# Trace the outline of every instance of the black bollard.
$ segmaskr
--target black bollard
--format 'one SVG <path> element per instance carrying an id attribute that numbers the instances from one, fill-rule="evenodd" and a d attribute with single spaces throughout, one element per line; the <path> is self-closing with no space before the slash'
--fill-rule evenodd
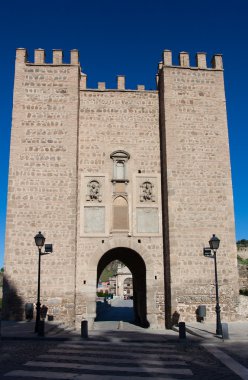
<path id="1" fill-rule="evenodd" d="M 26 303 L 25 306 L 25 316 L 27 320 L 31 321 L 33 318 L 33 314 L 34 308 L 33 303 Z"/>
<path id="2" fill-rule="evenodd" d="M 83 320 L 82 322 L 81 320 L 81 337 L 84 338 L 88 338 L 88 322 L 87 320 Z"/>
<path id="3" fill-rule="evenodd" d="M 39 336 L 43 337 L 45 334 L 45 322 L 44 320 L 40 320 L 38 323 L 38 336 Z"/>
<path id="4" fill-rule="evenodd" d="M 223 340 L 228 340 L 229 338 L 228 324 L 226 323 L 222 323 L 222 336 Z"/>
<path id="5" fill-rule="evenodd" d="M 186 331 L 185 322 L 179 322 L 179 339 L 186 339 Z"/>

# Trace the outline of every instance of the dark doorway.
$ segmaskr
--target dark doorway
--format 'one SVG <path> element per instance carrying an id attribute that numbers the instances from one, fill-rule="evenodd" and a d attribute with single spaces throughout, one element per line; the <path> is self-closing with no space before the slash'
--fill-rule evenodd
<path id="1" fill-rule="evenodd" d="M 115 248 L 108 251 L 103 255 L 99 261 L 97 269 L 97 284 L 102 273 L 104 269 L 107 265 L 113 261 L 117 260 L 121 262 L 128 267 L 132 274 L 133 282 L 133 303 L 134 323 L 143 327 L 149 327 L 149 323 L 147 320 L 146 292 L 146 269 L 145 264 L 141 256 L 137 252 L 133 250 L 128 248 Z M 131 304 L 126 307 L 130 307 Z"/>

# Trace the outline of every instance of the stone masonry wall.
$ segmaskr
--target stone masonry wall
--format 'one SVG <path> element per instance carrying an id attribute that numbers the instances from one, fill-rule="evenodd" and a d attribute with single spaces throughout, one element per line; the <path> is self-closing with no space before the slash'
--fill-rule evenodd
<path id="1" fill-rule="evenodd" d="M 240 316 L 242 320 L 246 320 L 247 322 L 248 316 L 248 297 L 246 296 L 240 295 L 239 298 L 238 313 Z"/>
<path id="2" fill-rule="evenodd" d="M 247 290 L 248 288 L 248 265 L 238 264 L 239 280 L 239 289 Z"/>
<path id="3" fill-rule="evenodd" d="M 244 259 L 248 259 L 248 247 L 238 247 L 237 253 L 238 255 L 239 256 Z"/>
<path id="4" fill-rule="evenodd" d="M 240 264 L 239 262 L 238 266 L 239 278 L 239 289 L 248 289 L 248 265 Z M 237 255 L 243 259 L 247 260 L 248 258 L 248 247 L 238 247 L 237 254 Z"/>
<path id="5" fill-rule="evenodd" d="M 25 49 L 17 49 L 15 80 L 13 118 L 10 159 L 5 261 L 5 280 L 4 301 L 5 313 L 7 317 L 22 317 L 23 307 L 26 302 L 36 302 L 37 292 L 37 282 L 38 256 L 33 237 L 39 230 L 45 235 L 47 243 L 53 243 L 54 252 L 41 258 L 41 303 L 49 307 L 48 313 L 53 314 L 56 319 L 62 319 L 66 320 L 74 318 L 75 251 L 76 237 L 76 200 L 77 176 L 76 167 L 77 138 L 79 79 L 79 64 L 69 65 L 63 65 L 60 59 L 62 52 L 54 50 L 54 64 L 44 64 L 44 51 L 35 51 L 36 60 L 34 64 L 27 62 Z"/>
<path id="6" fill-rule="evenodd" d="M 62 50 L 53 50 L 53 63 L 46 63 L 44 49 L 35 50 L 35 63 L 27 62 L 26 49 L 17 49 L 10 160 L 5 261 L 4 318 L 22 318 L 25 302 L 36 302 L 38 256 L 33 237 L 39 231 L 45 234 L 47 243 L 54 243 L 54 253 L 41 257 L 41 303 L 46 305 L 55 318 L 79 325 L 83 317 L 93 322 L 96 312 L 97 263 L 112 250 L 118 255 L 118 248 L 124 248 L 123 252 L 129 256 L 128 262 L 136 273 L 135 283 L 141 302 L 134 307 L 144 310 L 145 298 L 147 302 L 147 318 L 152 328 L 164 327 L 166 313 L 168 325 L 172 314 L 180 313 L 180 320 L 194 320 L 197 307 L 201 304 L 207 304 L 207 320 L 215 317 L 214 265 L 212 260 L 203 256 L 203 250 L 213 233 L 221 239 L 220 248 L 217 252 L 221 310 L 223 319 L 231 320 L 237 317 L 238 293 L 238 278 L 234 226 L 233 203 L 222 62 L 221 55 L 214 56 L 212 68 L 207 67 L 205 53 L 198 53 L 196 67 L 190 66 L 188 53 L 180 53 L 179 66 L 172 65 L 171 51 L 164 51 L 163 62 L 159 64 L 158 91 L 146 91 L 140 84 L 136 90 L 125 90 L 125 76 L 118 77 L 116 90 L 108 90 L 102 82 L 96 90 L 86 88 L 86 75 L 81 73 L 76 50 L 71 51 L 71 64 L 62 63 Z M 114 162 L 116 150 L 126 158 L 122 169 Z M 125 170 L 125 181 L 116 181 L 117 170 Z M 116 224 L 125 228 L 114 228 L 113 213 L 118 220 L 118 212 L 121 216 Z"/>
<path id="7" fill-rule="evenodd" d="M 166 254 L 167 260 L 170 264 L 172 308 L 171 312 L 178 312 L 182 319 L 194 319 L 198 304 L 207 304 L 207 318 L 214 317 L 215 292 L 214 283 L 214 261 L 203 256 L 203 247 L 208 246 L 208 241 L 214 232 L 221 240 L 220 247 L 217 254 L 220 291 L 220 300 L 223 318 L 234 319 L 238 300 L 237 267 L 234 227 L 233 202 L 228 139 L 222 65 L 221 57 L 215 55 L 212 68 L 207 68 L 205 54 L 201 53 L 197 55 L 198 67 L 190 67 L 188 53 L 181 53 L 179 66 L 172 66 L 171 51 L 164 51 L 164 62 L 160 64 L 159 77 L 160 103 L 160 117 L 162 133 L 163 164 L 166 181 L 163 185 L 164 203 L 164 209 L 168 216 L 167 234 L 169 241 Z"/>
<path id="8" fill-rule="evenodd" d="M 84 200 L 79 201 L 78 210 L 77 287 L 77 315 L 87 317 L 94 314 L 95 304 L 91 309 L 86 307 L 87 299 L 91 293 L 93 299 L 96 289 L 96 272 L 91 273 L 90 262 L 96 251 L 101 249 L 103 255 L 109 247 L 117 247 L 121 244 L 129 245 L 140 240 L 138 254 L 142 255 L 144 249 L 148 252 L 149 260 L 145 260 L 148 272 L 153 274 L 147 281 L 148 319 L 152 323 L 164 326 L 164 301 L 163 266 L 163 252 L 161 226 L 160 184 L 157 188 L 158 193 L 158 204 L 160 219 L 160 231 L 156 234 L 147 234 L 141 237 L 135 230 L 136 207 L 139 203 L 136 198 L 137 176 L 154 176 L 160 180 L 160 156 L 158 110 L 158 95 L 156 91 L 83 90 L 80 94 L 79 160 L 78 171 L 79 178 L 86 174 L 91 175 L 104 175 L 107 179 L 103 195 L 103 201 L 108 215 L 105 233 L 101 237 L 80 236 L 82 217 L 80 220 L 80 203 Z M 111 181 L 113 177 L 113 162 L 109 155 L 116 150 L 124 150 L 130 154 L 130 159 L 127 164 L 127 177 L 129 181 L 126 188 L 128 198 L 130 222 L 129 231 L 123 234 L 112 233 L 113 185 Z M 82 180 L 79 185 L 79 194 L 82 194 L 82 187 L 87 185 Z M 151 321 L 152 315 L 156 315 L 155 319 Z M 85 278 L 86 285 L 82 285 Z M 85 304 L 84 308 L 79 306 Z"/>

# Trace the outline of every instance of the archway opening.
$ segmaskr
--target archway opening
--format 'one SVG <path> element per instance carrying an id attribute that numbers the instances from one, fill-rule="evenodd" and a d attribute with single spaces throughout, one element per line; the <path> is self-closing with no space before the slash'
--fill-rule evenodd
<path id="1" fill-rule="evenodd" d="M 108 251 L 103 255 L 99 261 L 97 269 L 97 285 L 98 285 L 100 277 L 106 267 L 112 262 L 118 260 L 118 262 L 122 263 L 128 268 L 130 272 L 126 274 L 126 278 L 121 283 L 122 294 L 116 294 L 124 299 L 124 295 L 126 295 L 125 299 L 129 298 L 129 301 L 133 301 L 133 322 L 143 327 L 149 327 L 149 323 L 147 320 L 146 291 L 146 267 L 144 261 L 140 255 L 135 251 L 131 249 L 127 248 L 119 247 L 120 248 L 115 248 Z M 132 287 L 132 294 L 127 298 L 127 289 L 130 293 Z M 125 290 L 126 294 L 123 294 Z M 97 314 L 96 321 L 98 318 Z M 132 279 L 132 282 L 129 280 Z M 123 320 L 123 318 L 119 320 Z"/>

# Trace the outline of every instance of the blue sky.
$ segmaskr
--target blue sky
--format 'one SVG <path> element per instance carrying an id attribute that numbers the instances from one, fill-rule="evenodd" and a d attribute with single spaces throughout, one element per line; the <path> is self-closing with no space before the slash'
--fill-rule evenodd
<path id="1" fill-rule="evenodd" d="M 116 74 L 126 74 L 126 88 L 136 88 L 136 84 L 145 84 L 147 89 L 154 89 L 157 64 L 161 59 L 163 49 L 172 49 L 176 64 L 179 51 L 188 51 L 191 55 L 191 64 L 194 65 L 195 52 L 206 51 L 209 59 L 215 53 L 222 53 L 224 57 L 225 79 L 234 195 L 235 206 L 236 234 L 237 239 L 248 238 L 247 226 L 248 216 L 247 187 L 248 183 L 247 166 L 247 150 L 248 132 L 247 119 L 248 97 L 247 93 L 248 85 L 247 63 L 248 59 L 247 39 L 248 35 L 248 0 L 222 1 L 177 0 L 173 2 L 164 0 L 153 1 L 139 0 L 97 0 L 93 1 L 75 0 L 44 0 L 40 1 L 22 0 L 1 1 L 0 8 L 0 156 L 1 173 L 0 194 L 0 268 L 3 264 L 7 186 L 11 118 L 15 52 L 16 47 L 26 47 L 29 52 L 29 59 L 33 60 L 33 49 L 44 48 L 47 53 L 47 59 L 51 61 L 51 51 L 55 48 L 62 48 L 65 53 L 65 59 L 69 59 L 69 50 L 75 48 L 79 49 L 81 66 L 88 77 L 88 87 L 96 87 L 98 81 L 106 81 L 107 88 L 116 88 Z"/>

